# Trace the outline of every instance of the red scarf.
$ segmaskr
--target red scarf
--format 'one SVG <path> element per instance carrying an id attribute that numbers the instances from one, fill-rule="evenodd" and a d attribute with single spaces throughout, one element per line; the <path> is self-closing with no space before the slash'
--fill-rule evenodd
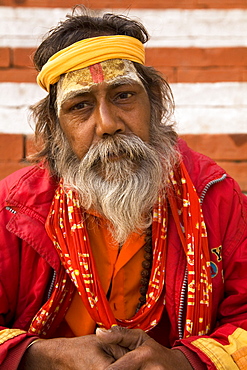
<path id="1" fill-rule="evenodd" d="M 153 262 L 150 280 L 146 297 L 146 302 L 132 318 L 127 320 L 119 320 L 114 317 L 101 285 L 91 250 L 89 240 L 77 194 L 71 191 L 64 191 L 63 184 L 61 181 L 55 194 L 46 225 L 47 232 L 58 252 L 62 263 L 55 287 L 51 297 L 40 310 L 32 321 L 29 331 L 44 337 L 50 337 L 65 314 L 76 286 L 82 300 L 90 315 L 99 327 L 109 328 L 115 324 L 131 328 L 140 328 L 147 331 L 156 326 L 160 319 L 164 308 L 164 289 L 167 237 L 167 204 L 159 198 L 158 205 L 153 210 L 152 238 L 153 242 Z M 198 197 L 187 171 L 182 163 L 180 167 L 180 176 L 171 174 L 171 190 L 168 196 L 168 200 L 182 245 L 187 258 L 188 284 L 187 310 L 184 337 L 207 334 L 210 329 L 212 302 L 212 288 L 210 272 L 210 263 L 206 230 Z"/>

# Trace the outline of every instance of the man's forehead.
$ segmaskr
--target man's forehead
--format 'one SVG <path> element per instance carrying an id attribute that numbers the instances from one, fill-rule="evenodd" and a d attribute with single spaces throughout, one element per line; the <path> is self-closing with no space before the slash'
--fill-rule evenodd
<path id="1" fill-rule="evenodd" d="M 138 75 L 132 62 L 127 60 L 115 59 L 101 62 L 85 68 L 67 73 L 62 77 L 58 83 L 58 88 L 63 91 L 63 95 L 67 92 L 79 89 L 85 88 L 85 90 L 89 89 L 94 85 L 102 82 L 111 83 L 118 83 L 123 79 L 124 81 L 131 80 L 140 84 L 142 83 Z"/>

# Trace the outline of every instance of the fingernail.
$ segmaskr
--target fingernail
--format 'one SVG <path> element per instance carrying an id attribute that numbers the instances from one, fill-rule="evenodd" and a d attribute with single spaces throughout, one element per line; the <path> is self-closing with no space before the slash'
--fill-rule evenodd
<path id="1" fill-rule="evenodd" d="M 100 331 L 105 333 L 105 332 L 109 331 L 108 330 L 104 328 L 98 328 L 100 327 L 96 328 L 96 332 Z"/>

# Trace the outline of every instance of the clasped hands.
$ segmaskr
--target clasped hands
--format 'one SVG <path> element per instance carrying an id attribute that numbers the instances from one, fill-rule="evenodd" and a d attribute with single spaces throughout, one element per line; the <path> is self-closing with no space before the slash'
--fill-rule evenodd
<path id="1" fill-rule="evenodd" d="M 139 329 L 128 329 L 120 327 L 112 327 L 111 329 L 106 331 L 98 328 L 96 334 L 98 339 L 102 342 L 103 346 L 106 346 L 106 352 L 109 345 L 108 350 L 114 358 L 115 362 L 108 366 L 106 370 L 167 370 L 176 369 L 191 370 L 192 368 L 186 358 L 181 351 L 168 349 L 158 343 L 143 331 Z"/>
<path id="2" fill-rule="evenodd" d="M 177 350 L 171 350 L 161 345 L 140 329 L 129 329 L 115 326 L 108 330 L 97 329 L 95 334 L 80 337 L 70 338 L 57 338 L 38 341 L 29 348 L 24 356 L 19 369 L 22 370 L 30 370 L 34 369 L 45 370 L 49 369 L 52 370 L 75 370 L 79 369 L 96 370 L 170 370 L 178 369 L 189 370 L 193 369 L 187 359 L 181 351 Z"/>

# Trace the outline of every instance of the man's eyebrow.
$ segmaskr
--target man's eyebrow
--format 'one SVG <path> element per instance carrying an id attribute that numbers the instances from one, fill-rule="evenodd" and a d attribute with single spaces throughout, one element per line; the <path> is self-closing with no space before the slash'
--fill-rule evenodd
<path id="1" fill-rule="evenodd" d="M 122 78 L 120 76 L 120 78 L 113 80 L 107 83 L 112 87 L 110 88 L 116 88 L 123 85 L 142 85 L 142 84 L 141 80 L 138 80 L 130 77 L 126 77 Z"/>
<path id="2" fill-rule="evenodd" d="M 81 89 L 68 92 L 63 98 L 61 102 L 61 105 L 68 100 L 85 95 L 85 94 L 90 92 L 91 87 L 85 87 L 81 88 Z"/>

